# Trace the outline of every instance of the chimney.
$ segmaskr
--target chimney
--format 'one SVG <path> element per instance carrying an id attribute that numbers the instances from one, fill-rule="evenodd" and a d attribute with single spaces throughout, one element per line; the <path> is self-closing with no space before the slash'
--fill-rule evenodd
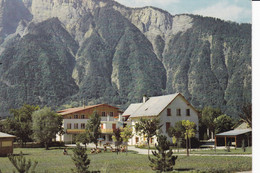
<path id="1" fill-rule="evenodd" d="M 147 100 L 147 96 L 145 95 L 143 95 L 143 102 L 144 104 Z"/>

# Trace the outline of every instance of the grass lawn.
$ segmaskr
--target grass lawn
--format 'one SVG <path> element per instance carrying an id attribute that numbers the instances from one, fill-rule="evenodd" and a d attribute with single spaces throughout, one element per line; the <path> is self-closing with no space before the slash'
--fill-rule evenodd
<path id="1" fill-rule="evenodd" d="M 225 172 L 244 171 L 252 169 L 252 157 L 238 157 L 206 156 L 192 156 L 188 157 L 184 156 L 178 156 L 175 167 L 177 171 L 183 172 L 187 172 L 191 171 L 195 172 L 199 171 L 210 172 Z M 107 152 L 109 153 L 89 154 L 89 157 L 91 161 L 90 168 L 92 170 L 99 170 L 102 172 L 121 172 L 119 173 L 128 172 L 144 172 L 153 172 L 149 166 L 149 161 L 146 155 L 140 155 L 133 152 L 129 152 L 127 156 L 124 152 L 117 155 L 118 154 Z M 69 149 L 68 151 L 69 155 L 63 155 L 63 149 L 53 148 L 47 151 L 41 148 L 17 148 L 13 151 L 16 155 L 21 151 L 25 154 L 27 159 L 36 160 L 39 162 L 36 171 L 38 173 L 45 172 L 43 171 L 47 170 L 52 173 L 70 173 L 71 169 L 75 167 L 70 156 L 73 152 Z M 3 173 L 11 173 L 14 169 L 7 157 L 0 157 L 0 168 Z"/>

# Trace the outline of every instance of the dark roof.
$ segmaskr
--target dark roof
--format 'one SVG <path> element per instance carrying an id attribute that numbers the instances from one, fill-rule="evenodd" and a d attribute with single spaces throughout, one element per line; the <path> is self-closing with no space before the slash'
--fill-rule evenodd
<path id="1" fill-rule="evenodd" d="M 251 132 L 252 132 L 252 129 L 234 129 L 236 130 L 232 130 L 225 132 L 217 134 L 215 135 L 218 136 L 236 136 L 244 134 Z"/>

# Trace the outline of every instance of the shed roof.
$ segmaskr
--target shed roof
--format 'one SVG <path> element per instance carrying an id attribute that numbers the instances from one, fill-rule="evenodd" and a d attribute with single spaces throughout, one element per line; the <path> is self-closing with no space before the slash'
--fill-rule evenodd
<path id="1" fill-rule="evenodd" d="M 131 114 L 131 118 L 134 117 L 140 117 L 153 116 L 157 116 L 173 101 L 179 94 L 180 93 L 175 93 L 175 94 L 160 96 L 150 97 L 149 100 L 144 103 L 141 103 L 141 104 L 136 111 L 135 111 Z"/>
<path id="2" fill-rule="evenodd" d="M 234 129 L 236 130 L 232 130 L 225 132 L 217 134 L 215 135 L 218 136 L 236 136 L 248 133 L 248 132 L 252 132 L 252 129 Z"/>
<path id="3" fill-rule="evenodd" d="M 12 135 L 6 133 L 0 132 L 0 138 L 16 138 L 16 136 Z"/>

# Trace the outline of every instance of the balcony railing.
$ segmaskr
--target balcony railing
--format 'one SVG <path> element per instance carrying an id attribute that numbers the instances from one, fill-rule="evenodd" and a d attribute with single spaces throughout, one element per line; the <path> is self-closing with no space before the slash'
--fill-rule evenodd
<path id="1" fill-rule="evenodd" d="M 101 129 L 101 133 L 113 133 L 113 129 Z"/>
<path id="2" fill-rule="evenodd" d="M 84 133 L 85 131 L 85 129 L 67 129 L 66 132 L 68 134 L 75 134 Z"/>
<path id="3" fill-rule="evenodd" d="M 75 134 L 84 133 L 85 131 L 85 129 L 67 129 L 66 132 L 68 134 Z M 101 133 L 113 133 L 113 129 L 101 129 Z"/>

